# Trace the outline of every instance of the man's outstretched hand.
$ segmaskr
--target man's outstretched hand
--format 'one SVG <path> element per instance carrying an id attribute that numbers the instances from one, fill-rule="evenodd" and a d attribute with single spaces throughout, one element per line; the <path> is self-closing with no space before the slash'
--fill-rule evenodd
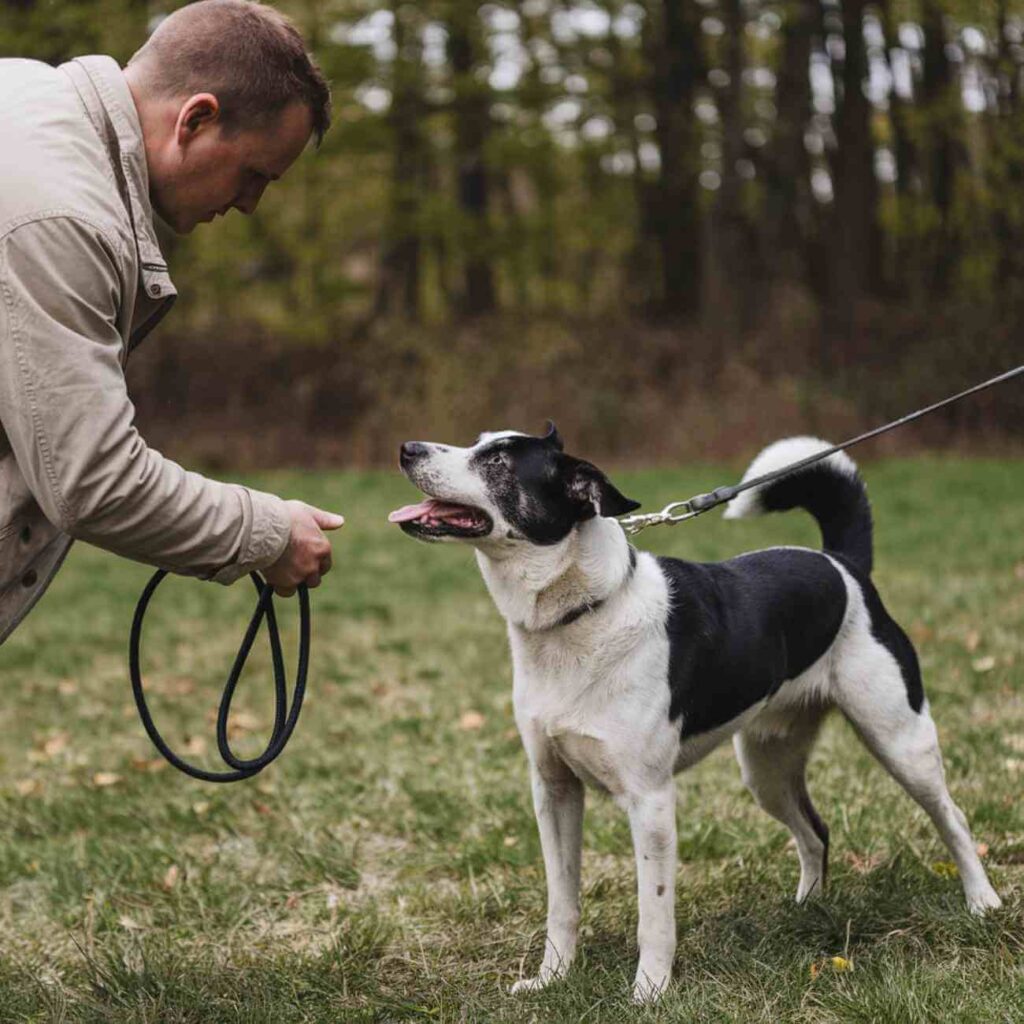
<path id="1" fill-rule="evenodd" d="M 288 500 L 286 504 L 291 520 L 291 532 L 289 541 L 281 557 L 264 571 L 264 575 L 278 596 L 289 597 L 294 594 L 298 585 L 303 583 L 310 588 L 318 587 L 322 578 L 332 567 L 331 544 L 323 531 L 339 529 L 344 523 L 344 518 L 340 515 L 319 509 L 297 500 Z"/>

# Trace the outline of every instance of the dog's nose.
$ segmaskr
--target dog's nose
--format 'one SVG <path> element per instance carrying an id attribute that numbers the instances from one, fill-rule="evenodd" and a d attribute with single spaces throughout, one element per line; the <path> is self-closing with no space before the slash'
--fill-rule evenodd
<path id="1" fill-rule="evenodd" d="M 403 465 L 411 463 L 425 456 L 429 453 L 429 449 L 427 445 L 420 442 L 406 442 L 402 444 L 400 451 L 400 460 Z"/>

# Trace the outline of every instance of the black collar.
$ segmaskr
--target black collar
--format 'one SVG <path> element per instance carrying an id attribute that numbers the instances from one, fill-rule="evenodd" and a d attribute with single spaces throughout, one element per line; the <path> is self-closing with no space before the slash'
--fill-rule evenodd
<path id="1" fill-rule="evenodd" d="M 604 604 L 606 599 L 602 598 L 595 601 L 584 603 L 572 609 L 551 625 L 540 631 L 547 631 L 555 629 L 571 624 L 585 615 L 598 609 Z M 634 573 L 636 567 L 637 557 L 635 548 L 629 545 L 629 566 L 626 576 L 621 585 L 628 583 Z"/>

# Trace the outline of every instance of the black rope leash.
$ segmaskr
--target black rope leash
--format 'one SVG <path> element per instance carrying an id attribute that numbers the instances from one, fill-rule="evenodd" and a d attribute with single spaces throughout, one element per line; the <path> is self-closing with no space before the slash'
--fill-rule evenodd
<path id="1" fill-rule="evenodd" d="M 621 517 L 618 521 L 627 533 L 633 535 L 652 525 L 673 524 L 689 520 L 731 500 L 740 493 L 786 476 L 864 441 L 907 424 L 939 409 L 997 384 L 1005 382 L 1024 374 L 1024 364 L 940 401 L 859 435 L 782 468 L 734 485 L 721 487 L 707 493 L 697 495 L 687 500 L 673 502 L 657 513 L 637 514 Z"/>
<path id="2" fill-rule="evenodd" d="M 288 742 L 297 723 L 305 692 L 310 650 L 310 615 L 308 589 L 304 584 L 297 588 L 299 604 L 299 643 L 296 676 L 291 705 L 289 709 L 283 656 L 273 601 L 273 587 L 255 572 L 250 574 L 258 594 L 258 602 L 225 685 L 217 717 L 216 733 L 219 754 L 232 771 L 216 772 L 199 768 L 187 762 L 171 750 L 155 726 L 145 698 L 140 667 L 140 646 L 144 616 L 154 592 L 167 574 L 165 570 L 158 570 L 149 581 L 139 599 L 132 624 L 129 645 L 129 670 L 134 698 L 144 727 L 152 742 L 167 761 L 185 774 L 202 781 L 222 783 L 247 779 L 259 773 L 279 756 Z M 231 749 L 228 738 L 228 722 L 231 706 L 238 682 L 260 626 L 266 618 L 274 674 L 275 716 L 270 738 L 264 751 L 252 759 L 239 759 Z"/>

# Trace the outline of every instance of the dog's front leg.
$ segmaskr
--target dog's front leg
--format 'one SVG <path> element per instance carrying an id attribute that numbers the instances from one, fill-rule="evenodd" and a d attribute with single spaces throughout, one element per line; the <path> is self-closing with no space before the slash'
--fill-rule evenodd
<path id="1" fill-rule="evenodd" d="M 628 811 L 636 856 L 639 915 L 638 928 L 639 962 L 633 989 L 634 1002 L 651 1002 L 658 998 L 670 982 L 676 944 L 674 905 L 674 890 L 676 854 L 675 789 L 671 778 L 659 788 L 629 796 Z"/>
<path id="2" fill-rule="evenodd" d="M 565 975 L 575 955 L 580 913 L 579 901 L 584 789 L 582 782 L 563 764 L 551 761 L 540 766 L 531 763 L 531 776 L 534 807 L 542 848 L 548 892 L 547 932 L 544 956 L 537 977 L 517 981 L 512 988 L 513 993 L 540 989 Z"/>

